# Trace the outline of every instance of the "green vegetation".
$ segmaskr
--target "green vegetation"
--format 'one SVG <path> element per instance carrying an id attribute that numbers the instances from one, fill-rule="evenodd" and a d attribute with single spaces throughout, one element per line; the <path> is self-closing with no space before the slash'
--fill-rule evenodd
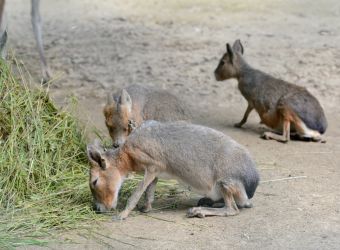
<path id="1" fill-rule="evenodd" d="M 14 248 L 23 245 L 42 245 L 47 243 L 44 239 L 53 239 L 54 233 L 72 229 L 93 229 L 94 222 L 109 217 L 97 215 L 91 209 L 92 196 L 88 187 L 88 163 L 85 150 L 86 146 L 84 133 L 77 121 L 66 111 L 58 110 L 48 96 L 47 92 L 41 88 L 30 88 L 25 79 L 29 79 L 16 64 L 14 68 L 19 72 L 14 75 L 11 68 L 1 60 L 0 65 L 0 201 L 0 249 Z M 120 208 L 130 194 L 140 177 L 137 176 L 126 181 L 122 189 L 120 197 Z M 175 194 L 174 183 L 159 182 L 158 197 L 162 193 L 170 191 L 172 196 Z"/>
<path id="2" fill-rule="evenodd" d="M 88 167 L 85 152 L 85 145 L 84 134 L 79 128 L 76 120 L 68 113 L 64 111 L 59 111 L 51 101 L 44 90 L 36 88 L 30 89 L 25 81 L 23 73 L 19 70 L 20 79 L 13 76 L 11 69 L 2 61 L 0 67 L 0 202 L 0 248 L 14 247 L 23 244 L 37 244 L 44 243 L 36 238 L 50 232 L 50 229 L 67 229 L 79 226 L 78 221 L 89 221 L 95 219 L 95 215 L 90 208 L 91 196 L 87 184 Z"/>

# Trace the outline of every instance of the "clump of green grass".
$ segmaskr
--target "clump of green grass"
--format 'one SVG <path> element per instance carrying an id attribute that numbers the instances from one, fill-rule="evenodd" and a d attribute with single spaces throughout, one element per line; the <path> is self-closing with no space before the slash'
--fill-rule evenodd
<path id="1" fill-rule="evenodd" d="M 49 98 L 47 92 L 39 88 L 30 89 L 25 81 L 23 73 L 19 70 L 19 78 L 13 76 L 12 69 L 1 60 L 0 65 L 0 197 L 0 247 L 13 247 L 23 244 L 33 244 L 44 243 L 36 238 L 50 232 L 50 229 L 69 229 L 79 226 L 76 222 L 95 220 L 95 215 L 90 208 L 91 196 L 87 184 L 88 168 L 85 150 L 85 137 L 76 120 L 67 112 L 58 109 Z"/>
<path id="2" fill-rule="evenodd" d="M 4 62 L 0 60 L 0 200 L 0 249 L 7 248 L 13 248 L 24 245 L 42 245 L 48 243 L 42 239 L 52 238 L 56 233 L 71 229 L 93 229 L 93 221 L 108 218 L 94 214 L 91 208 L 92 197 L 88 185 L 88 165 L 84 132 L 79 125 L 76 119 L 67 112 L 57 108 L 49 98 L 48 93 L 41 88 L 31 88 L 26 81 L 29 77 L 15 64 L 16 73 L 14 77 L 12 69 Z M 142 177 L 136 176 L 126 181 L 121 191 L 119 200 L 122 205 Z M 157 197 L 163 197 L 162 193 L 169 191 L 174 194 L 174 183 L 160 182 L 158 186 Z"/>

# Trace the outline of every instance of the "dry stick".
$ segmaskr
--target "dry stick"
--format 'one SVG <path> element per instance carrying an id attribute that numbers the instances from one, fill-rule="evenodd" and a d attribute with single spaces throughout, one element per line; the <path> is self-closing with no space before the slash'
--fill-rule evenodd
<path id="1" fill-rule="evenodd" d="M 126 245 L 132 246 L 137 248 L 137 246 L 133 244 L 126 242 L 123 241 L 109 236 L 96 232 L 93 232 L 96 234 L 108 239 L 113 240 Z"/>
<path id="2" fill-rule="evenodd" d="M 306 154 L 330 154 L 335 152 L 333 151 L 316 151 L 312 152 L 303 152 L 289 153 L 283 154 L 286 155 L 291 155 Z"/>
<path id="3" fill-rule="evenodd" d="M 193 223 L 189 223 L 191 222 L 186 221 L 186 223 L 182 223 L 171 220 L 168 220 L 153 216 L 152 216 L 148 214 L 143 214 L 143 216 L 154 219 L 167 222 L 171 223 L 175 223 L 179 225 L 187 226 L 187 224 L 190 224 L 192 226 L 196 226 L 200 228 L 208 228 L 208 227 L 204 225 L 200 225 Z"/>
<path id="4" fill-rule="evenodd" d="M 122 230 L 121 230 L 123 235 L 134 239 L 148 240 L 152 241 L 156 241 L 158 239 L 154 238 L 149 238 L 140 236 L 136 236 L 130 235 L 126 233 Z"/>
<path id="5" fill-rule="evenodd" d="M 289 177 L 277 179 L 262 181 L 259 183 L 267 183 L 281 181 L 295 179 L 307 178 L 307 176 L 296 176 L 292 177 Z"/>
<path id="6" fill-rule="evenodd" d="M 163 221 L 172 223 L 176 223 L 176 221 L 175 221 L 164 219 L 157 217 L 149 215 L 147 215 L 147 214 L 143 216 L 148 217 L 154 219 Z"/>

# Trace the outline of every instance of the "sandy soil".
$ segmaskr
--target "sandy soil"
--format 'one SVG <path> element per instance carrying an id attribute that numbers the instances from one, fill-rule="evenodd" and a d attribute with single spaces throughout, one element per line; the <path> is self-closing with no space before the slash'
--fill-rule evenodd
<path id="1" fill-rule="evenodd" d="M 102 236 L 99 240 L 92 237 L 72 237 L 80 244 L 62 245 L 62 248 L 79 249 L 107 248 L 112 249 L 291 249 L 337 249 L 340 245 L 339 163 L 340 159 L 339 105 L 340 101 L 340 2 L 336 0 L 318 1 L 297 0 L 281 1 L 235 1 L 202 0 L 172 1 L 158 1 L 154 0 L 136 1 L 44 0 L 41 7 L 44 24 L 46 54 L 52 70 L 58 79 L 50 88 L 51 94 L 61 107 L 67 104 L 70 96 L 75 95 L 79 100 L 80 108 L 77 114 L 84 121 L 106 133 L 101 112 L 107 92 L 134 83 L 168 89 L 186 100 L 197 112 L 196 122 L 219 129 L 249 148 L 255 158 L 263 180 L 253 200 L 254 208 L 242 211 L 238 216 L 226 218 L 185 219 L 185 210 L 197 201 L 193 199 L 183 200 L 177 210 L 156 211 L 147 216 L 136 213 L 122 223 L 103 222 Z M 216 82 L 212 73 L 225 49 L 225 42 L 232 42 L 238 38 L 242 39 L 245 49 L 245 56 L 250 64 L 269 73 L 306 87 L 319 99 L 325 109 L 329 122 L 329 128 L 326 134 L 327 144 L 296 142 L 285 144 L 260 139 L 259 135 L 267 129 L 260 125 L 258 117 L 254 112 L 243 129 L 233 128 L 232 124 L 240 120 L 247 104 L 239 92 L 235 81 Z M 36 79 L 40 78 L 39 62 L 30 24 L 29 11 L 29 1 L 13 0 L 8 2 L 8 16 L 10 28 L 10 45 Z M 304 176 L 298 179 L 267 182 L 271 180 L 296 176 Z M 53 243 L 52 248 L 61 248 Z"/>

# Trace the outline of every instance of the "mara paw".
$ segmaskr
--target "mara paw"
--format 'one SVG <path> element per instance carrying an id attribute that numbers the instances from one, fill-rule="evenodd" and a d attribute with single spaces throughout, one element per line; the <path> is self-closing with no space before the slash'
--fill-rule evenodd
<path id="1" fill-rule="evenodd" d="M 147 205 L 147 204 L 143 206 L 138 208 L 139 211 L 143 213 L 147 213 L 151 211 L 152 210 L 152 206 L 151 205 Z"/>
<path id="2" fill-rule="evenodd" d="M 205 216 L 202 212 L 201 208 L 199 207 L 192 207 L 194 208 L 190 208 L 187 212 L 187 217 L 190 218 L 195 217 L 204 218 Z"/>
<path id="3" fill-rule="evenodd" d="M 243 124 L 244 123 L 239 122 L 241 123 L 235 123 L 234 126 L 236 128 L 241 128 Z"/>

